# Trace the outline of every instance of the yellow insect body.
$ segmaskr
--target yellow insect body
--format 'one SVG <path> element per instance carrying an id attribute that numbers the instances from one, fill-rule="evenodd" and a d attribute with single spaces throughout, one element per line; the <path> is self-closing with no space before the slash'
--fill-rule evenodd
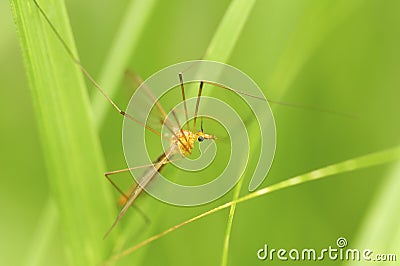
<path id="1" fill-rule="evenodd" d="M 188 156 L 186 155 L 191 154 L 191 152 L 194 147 L 194 143 L 197 141 L 201 142 L 206 139 L 216 139 L 216 137 L 212 135 L 207 134 L 202 131 L 195 133 L 189 130 L 181 130 L 183 131 L 178 131 L 172 138 L 172 144 L 178 146 L 180 153 L 184 156 Z"/>

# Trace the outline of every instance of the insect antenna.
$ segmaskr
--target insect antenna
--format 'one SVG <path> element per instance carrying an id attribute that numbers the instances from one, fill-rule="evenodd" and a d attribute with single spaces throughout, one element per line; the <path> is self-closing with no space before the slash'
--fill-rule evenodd
<path id="1" fill-rule="evenodd" d="M 194 120 L 194 124 L 193 126 L 195 132 L 196 129 L 196 124 L 198 112 L 199 105 L 202 92 L 204 83 L 202 80 L 200 83 L 200 85 L 197 98 L 195 109 Z"/>
<path id="2" fill-rule="evenodd" d="M 186 101 L 185 91 L 184 87 L 183 78 L 182 72 L 181 71 L 178 75 L 179 77 L 181 89 L 182 98 L 184 105 L 184 107 L 186 118 L 187 129 L 190 130 L 188 120 L 189 122 L 188 113 Z"/>
<path id="3" fill-rule="evenodd" d="M 264 97 L 259 96 L 255 95 L 239 90 L 233 89 L 231 88 L 215 82 L 205 81 L 201 81 L 204 83 L 216 86 L 217 87 L 233 92 L 246 96 L 250 97 L 264 101 L 268 101 L 270 103 L 289 107 L 306 110 L 311 110 L 326 113 L 328 114 L 340 116 L 352 118 L 356 118 L 358 116 L 353 114 L 352 114 L 344 112 L 339 112 L 339 111 L 322 108 L 316 106 L 299 104 L 295 103 L 291 103 L 282 101 L 278 101 L 264 98 Z"/>

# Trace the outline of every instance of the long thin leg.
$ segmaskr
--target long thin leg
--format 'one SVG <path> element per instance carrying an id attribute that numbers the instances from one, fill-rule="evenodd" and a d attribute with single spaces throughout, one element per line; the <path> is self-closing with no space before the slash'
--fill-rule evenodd
<path id="1" fill-rule="evenodd" d="M 183 142 L 170 127 L 166 124 L 165 125 L 167 128 L 174 136 L 180 143 L 189 154 L 191 154 L 191 149 L 184 143 Z M 183 131 L 182 134 L 184 134 Z"/>
<path id="2" fill-rule="evenodd" d="M 167 116 L 165 111 L 161 104 L 157 101 L 151 91 L 144 82 L 140 75 L 138 74 L 134 71 L 130 69 L 125 70 L 125 75 L 135 83 L 138 87 L 141 86 L 144 91 L 150 99 L 156 106 L 160 113 L 160 118 L 166 122 L 170 123 L 172 126 L 176 126 Z"/>
<path id="3" fill-rule="evenodd" d="M 153 168 L 158 161 L 159 161 L 162 156 L 160 156 L 156 161 L 155 163 L 133 167 L 117 170 L 106 172 L 104 174 L 105 176 L 110 182 L 114 187 L 114 188 L 120 192 L 120 194 L 126 198 L 128 198 L 128 197 L 112 180 L 109 176 L 120 173 L 122 173 L 137 169 L 146 168 L 153 166 Z M 185 157 L 180 157 L 182 158 L 172 159 L 168 158 L 168 162 L 173 162 L 178 161 L 183 159 Z M 133 179 L 133 180 L 136 184 L 136 180 Z"/>
<path id="4" fill-rule="evenodd" d="M 165 121 L 168 122 L 173 125 L 173 124 L 168 118 L 167 114 L 165 110 L 160 103 L 155 97 L 150 90 L 143 81 L 143 79 L 136 73 L 132 71 L 127 71 L 126 73 L 135 80 L 138 84 L 142 85 L 145 92 L 154 103 L 159 111 L 160 111 L 162 120 L 161 122 L 163 125 Z M 179 122 L 179 120 L 174 110 L 172 110 L 172 112 L 177 128 L 179 128 L 181 132 L 182 136 L 184 136 L 187 142 L 188 140 Z M 179 140 L 176 135 L 174 131 L 171 127 L 166 124 L 165 124 L 168 130 Z M 180 141 L 183 147 L 190 153 L 190 148 L 186 145 L 181 141 Z M 187 116 L 187 110 L 186 112 L 186 118 Z M 183 93 L 184 95 L 184 90 Z M 185 104 L 186 106 L 186 101 Z"/>
<path id="5" fill-rule="evenodd" d="M 74 62 L 81 70 L 82 72 L 105 98 L 114 108 L 118 113 L 140 125 L 161 137 L 161 133 L 149 126 L 144 124 L 137 119 L 126 113 L 118 107 L 114 101 L 107 95 L 103 89 L 95 80 L 85 67 L 81 63 L 77 58 L 72 51 L 68 46 L 63 38 L 41 7 L 36 0 L 32 0 L 37 7 L 44 18 L 48 23 L 50 27 L 57 37 L 65 49 L 68 54 Z"/>
<path id="6" fill-rule="evenodd" d="M 198 111 L 200 100 L 201 96 L 204 83 L 202 80 L 200 83 L 199 92 L 198 90 L 198 95 L 196 103 L 194 119 L 194 123 L 193 128 L 194 126 L 194 132 L 196 129 L 196 123 Z"/>
<path id="7" fill-rule="evenodd" d="M 109 176 L 115 174 L 126 172 L 130 171 L 131 169 L 132 168 L 128 168 L 124 169 L 113 171 L 108 172 L 104 173 L 104 174 L 107 179 L 120 194 L 126 198 L 128 198 L 128 197 L 116 184 Z"/>
<path id="8" fill-rule="evenodd" d="M 127 168 L 125 169 L 117 170 L 104 173 L 104 174 L 107 179 L 113 186 L 121 195 L 123 197 L 124 201 L 121 202 L 121 200 L 119 201 L 123 204 L 129 199 L 128 195 L 125 194 L 122 190 L 110 177 L 110 175 L 112 175 L 120 173 L 127 172 L 136 168 Z M 150 224 L 150 220 L 149 218 L 138 206 L 134 205 L 131 206 L 136 209 L 142 216 L 148 225 L 149 222 Z M 130 191 L 134 190 L 137 186 L 137 184 L 135 183 L 130 190 Z"/>
<path id="9" fill-rule="evenodd" d="M 108 230 L 104 236 L 103 239 L 107 237 L 112 230 L 117 224 L 125 214 L 128 209 L 134 202 L 143 190 L 155 176 L 169 161 L 169 157 L 173 154 L 174 154 L 175 150 L 176 149 L 172 148 L 169 151 L 161 155 L 154 164 L 153 167 L 149 168 L 143 175 L 141 184 L 136 187 L 130 194 L 126 203 L 125 204 L 117 217 L 114 222 Z"/>
<path id="10" fill-rule="evenodd" d="M 167 119 L 167 115 L 163 107 L 147 87 L 145 84 L 143 88 L 146 93 L 154 102 L 156 106 L 161 113 L 162 114 L 162 118 L 161 123 L 165 125 L 168 130 L 180 143 L 189 154 L 191 154 L 191 152 L 190 148 L 186 145 L 187 141 L 186 135 L 184 134 L 183 129 L 180 125 L 179 121 L 174 111 L 172 111 L 172 113 L 176 121 L 177 125 L 181 132 L 182 136 L 184 136 L 186 140 L 186 143 L 182 143 L 184 142 L 179 138 L 178 137 L 173 129 L 166 123 L 163 122 Z M 135 73 L 133 72 L 128 72 L 129 75 L 130 73 L 133 77 L 134 75 L 135 80 L 139 82 L 143 80 Z"/>
<path id="11" fill-rule="evenodd" d="M 189 121 L 187 108 L 185 92 L 183 80 L 183 75 L 181 71 L 178 75 L 179 77 L 181 89 L 183 103 L 184 103 L 185 114 L 186 118 L 187 130 L 190 130 L 188 121 Z"/>
<path id="12" fill-rule="evenodd" d="M 180 124 L 177 116 L 174 110 L 172 110 L 172 114 L 173 114 L 175 121 L 176 119 L 176 123 L 177 123 L 183 137 L 184 135 L 186 142 L 188 142 L 187 136 L 185 134 L 183 130 L 183 129 Z"/>
<path id="13" fill-rule="evenodd" d="M 156 167 L 156 164 L 160 161 L 164 159 L 164 154 L 157 159 L 155 163 L 151 164 L 134 167 L 111 171 L 104 173 L 104 174 L 107 179 L 119 193 L 120 193 L 124 200 L 121 205 L 125 205 L 128 200 L 129 200 L 129 196 L 122 191 L 120 187 L 109 177 L 112 175 L 127 172 L 131 170 L 150 167 Z M 159 167 L 158 172 L 162 169 L 163 165 L 164 165 L 169 162 L 173 162 L 178 161 L 184 159 L 184 157 L 180 157 L 182 158 L 173 159 L 167 158 L 167 159 L 164 163 L 164 164 Z M 141 213 L 147 222 L 151 221 L 150 220 L 145 213 L 136 206 L 132 205 L 134 207 Z M 131 195 L 133 191 L 137 189 L 138 184 L 137 186 L 136 180 L 134 180 L 135 184 L 130 188 L 129 193 Z"/>

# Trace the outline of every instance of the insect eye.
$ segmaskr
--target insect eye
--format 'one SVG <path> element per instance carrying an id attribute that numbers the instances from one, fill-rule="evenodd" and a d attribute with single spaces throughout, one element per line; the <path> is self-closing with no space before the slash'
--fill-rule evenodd
<path id="1" fill-rule="evenodd" d="M 203 136 L 199 136 L 198 139 L 199 143 L 200 142 L 204 141 L 204 137 Z"/>

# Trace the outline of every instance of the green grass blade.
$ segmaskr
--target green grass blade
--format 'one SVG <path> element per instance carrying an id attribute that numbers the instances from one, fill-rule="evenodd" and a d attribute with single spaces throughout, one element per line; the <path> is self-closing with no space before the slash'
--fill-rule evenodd
<path id="1" fill-rule="evenodd" d="M 340 0 L 338 1 L 322 3 L 320 5 L 316 5 L 304 12 L 288 42 L 283 54 L 281 55 L 267 84 L 278 93 L 275 97 L 280 97 L 284 94 L 294 81 L 304 66 L 307 62 L 323 43 L 327 36 L 339 25 L 348 18 L 355 12 L 361 8 L 365 1 L 355 0 L 352 1 Z M 306 6 L 309 4 L 306 1 L 302 3 Z M 310 21 L 319 21 L 311 24 Z"/>
<path id="2" fill-rule="evenodd" d="M 222 255 L 221 264 L 223 266 L 228 265 L 228 261 L 229 247 L 233 222 L 234 217 L 236 209 L 236 204 L 232 204 L 229 213 L 228 218 L 223 247 L 223 251 Z M 243 177 L 238 183 L 235 188 L 233 197 L 233 200 L 237 200 L 239 197 L 243 182 Z"/>
<path id="3" fill-rule="evenodd" d="M 205 60 L 213 60 L 226 63 L 228 60 L 232 52 L 253 7 L 255 3 L 255 0 L 234 0 L 229 6 L 212 39 L 208 47 L 204 57 Z"/>
<path id="4" fill-rule="evenodd" d="M 115 94 L 118 83 L 129 58 L 136 46 L 141 34 L 142 30 L 148 19 L 155 4 L 156 0 L 144 2 L 133 0 L 124 17 L 122 24 L 107 58 L 100 76 L 101 84 L 104 84 L 104 88 L 110 88 L 110 93 Z M 55 203 L 49 199 L 43 212 L 43 216 L 39 218 L 39 224 L 46 224 L 46 226 L 40 226 L 35 234 L 39 236 L 42 244 L 42 248 L 38 250 L 38 242 L 34 241 L 32 245 L 32 252 L 28 254 L 34 254 L 36 259 L 32 261 L 31 256 L 27 254 L 26 265 L 40 265 L 40 259 L 44 257 L 46 250 L 45 246 L 54 235 L 53 229 L 58 221 L 58 213 L 48 206 L 54 206 Z M 107 108 L 107 104 L 102 95 L 96 93 L 93 97 L 94 119 L 97 128 L 101 128 L 104 123 Z M 134 27 L 131 25 L 137 25 Z M 124 56 L 126 54 L 129 56 Z"/>
<path id="5" fill-rule="evenodd" d="M 301 45 L 290 45 L 283 55 L 272 76 L 272 81 L 268 82 L 270 84 L 280 92 L 274 96 L 277 101 L 283 95 L 285 91 L 290 85 L 307 60 L 321 43 L 325 35 L 331 31 L 336 25 L 348 17 L 356 8 L 359 4 L 359 1 L 355 1 L 351 4 L 343 8 L 343 2 L 340 2 L 335 5 L 335 9 L 345 10 L 345 12 L 340 12 L 340 18 L 332 19 L 332 24 L 326 25 L 312 24 L 310 31 L 310 38 L 305 38 L 301 35 L 305 31 L 301 29 L 308 27 L 300 27 L 293 38 L 295 43 Z M 212 44 L 207 52 L 209 53 L 210 51 L 224 54 L 224 49 L 228 48 L 227 53 L 230 53 L 240 34 L 235 32 L 231 25 L 237 24 L 240 32 L 254 4 L 254 1 L 249 3 L 249 7 L 239 6 L 232 7 L 233 2 L 225 16 L 223 22 L 220 26 L 222 34 L 216 34 L 213 39 Z M 221 265 L 224 266 L 228 265 L 229 244 L 236 204 L 233 203 L 229 213 L 223 249 Z M 237 200 L 243 183 L 239 182 L 234 191 L 233 201 Z M 314 40 L 315 36 L 319 36 L 319 40 Z M 299 53 L 299 49 L 304 50 L 304 53 Z M 259 143 L 259 139 L 254 141 L 253 143 Z M 234 38 L 230 37 L 233 31 Z M 300 43 L 299 39 L 306 43 Z M 231 9 L 237 8 L 236 11 Z M 240 18 L 241 22 L 237 22 Z M 314 13 L 319 14 L 319 12 Z M 337 14 L 337 12 L 332 13 Z"/>
<path id="6" fill-rule="evenodd" d="M 62 236 L 67 254 L 67 263 L 74 265 L 93 265 L 103 260 L 110 248 L 107 241 L 102 241 L 101 237 L 114 216 L 110 194 L 107 188 L 107 182 L 101 177 L 104 170 L 104 162 L 97 134 L 92 119 L 90 105 L 82 75 L 51 30 L 32 1 L 20 0 L 12 0 L 11 4 L 14 18 L 17 28 L 27 74 L 30 85 L 41 140 L 52 194 L 55 199 L 64 233 Z M 70 47 L 75 51 L 72 35 L 64 3 L 43 0 L 40 3 Z"/>
<path id="7" fill-rule="evenodd" d="M 49 199 L 46 204 L 41 214 L 39 221 L 38 226 L 35 230 L 33 240 L 30 245 L 29 250 L 26 252 L 24 265 L 28 266 L 32 266 L 43 265 L 43 262 L 42 262 L 49 247 L 51 239 L 55 236 L 56 231 L 56 227 L 59 221 L 59 216 L 55 201 L 53 199 Z"/>
<path id="8" fill-rule="evenodd" d="M 239 37 L 248 18 L 255 3 L 255 0 L 248 1 L 242 0 L 235 0 L 230 4 L 210 43 L 205 54 L 204 59 L 209 60 L 213 60 L 226 63 L 233 51 Z M 223 247 L 221 265 L 227 265 L 228 261 L 229 245 L 234 216 L 236 208 L 236 203 L 231 206 L 228 218 Z M 241 178 L 234 190 L 233 200 L 235 200 L 239 197 L 243 182 L 243 178 Z"/>
<path id="9" fill-rule="evenodd" d="M 114 40 L 111 48 L 106 58 L 100 75 L 99 82 L 109 96 L 113 99 L 117 91 L 118 87 L 117 87 L 125 71 L 132 54 L 137 46 L 141 35 L 150 17 L 150 15 L 156 3 L 156 0 L 141 1 L 142 0 L 132 0 L 125 14 L 118 32 Z M 106 106 L 110 107 L 109 103 L 105 101 L 104 96 L 99 93 L 94 93 L 92 101 L 93 111 L 95 115 L 94 118 L 97 128 L 101 128 L 104 122 L 107 110 L 111 110 Z"/>
<path id="10" fill-rule="evenodd" d="M 112 263 L 153 242 L 186 225 L 212 214 L 232 206 L 232 205 L 250 200 L 270 193 L 276 191 L 313 181 L 319 180 L 336 175 L 357 170 L 389 163 L 400 160 L 400 146 L 354 158 L 338 163 L 334 164 L 300 175 L 290 178 L 276 184 L 261 189 L 232 201 L 219 206 L 183 222 L 172 227 L 158 234 L 153 236 L 138 244 L 110 258 L 107 262 Z"/>
<path id="11" fill-rule="evenodd" d="M 372 258 L 377 254 L 396 254 L 398 261 L 400 254 L 398 253 L 400 244 L 400 230 L 399 226 L 400 220 L 400 195 L 399 191 L 400 185 L 400 164 L 397 164 L 388 178 L 384 183 L 377 195 L 376 199 L 372 201 L 371 207 L 364 220 L 357 237 L 354 242 L 349 242 L 349 248 L 354 248 L 363 249 L 365 248 L 373 250 Z M 344 265 L 353 266 L 358 266 L 365 265 L 365 261 L 349 261 Z M 393 265 L 393 261 L 388 261 L 386 262 L 380 261 L 379 265 Z"/>

